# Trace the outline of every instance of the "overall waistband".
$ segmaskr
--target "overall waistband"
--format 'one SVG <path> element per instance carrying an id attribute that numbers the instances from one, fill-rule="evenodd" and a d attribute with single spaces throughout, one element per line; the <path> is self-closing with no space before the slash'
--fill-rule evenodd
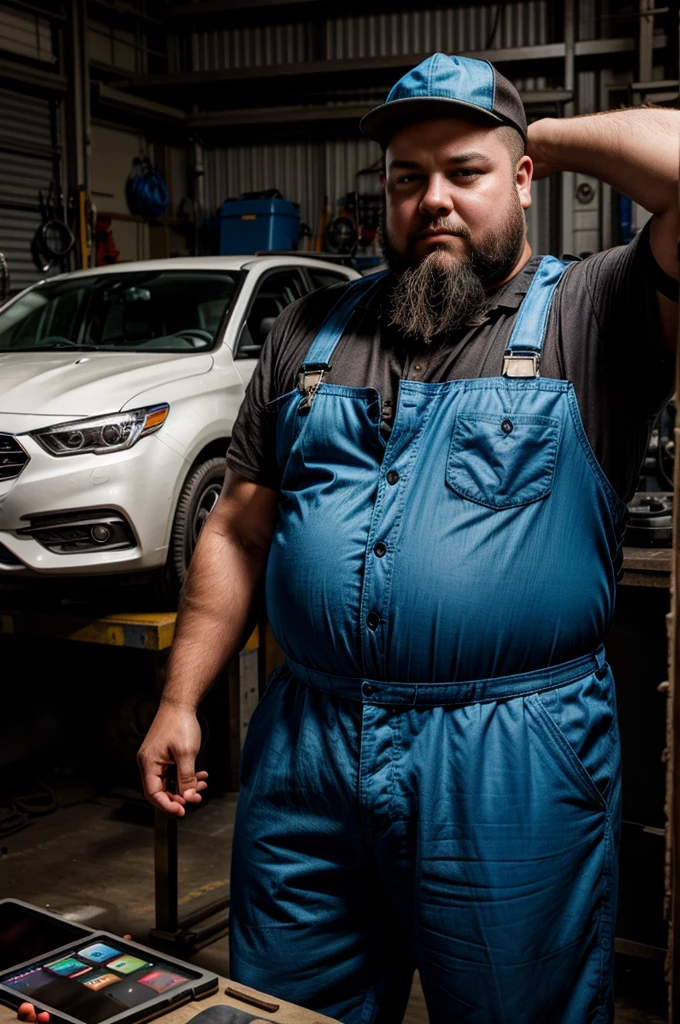
<path id="1" fill-rule="evenodd" d="M 367 704 L 389 705 L 428 706 L 480 703 L 512 698 L 569 684 L 596 672 L 604 671 L 606 663 L 604 647 L 600 646 L 594 653 L 539 670 L 499 677 L 460 682 L 426 683 L 389 682 L 358 677 L 342 676 L 316 671 L 287 657 L 287 664 L 293 676 L 300 682 L 335 695 Z"/>

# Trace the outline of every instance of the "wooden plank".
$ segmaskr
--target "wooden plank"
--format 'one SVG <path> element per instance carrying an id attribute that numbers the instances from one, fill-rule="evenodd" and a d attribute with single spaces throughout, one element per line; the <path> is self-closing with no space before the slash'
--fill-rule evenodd
<path id="1" fill-rule="evenodd" d="M 672 553 L 671 548 L 646 548 L 624 547 L 624 569 L 634 571 L 646 571 L 671 573 Z"/>
<path id="2" fill-rule="evenodd" d="M 670 576 L 672 553 L 670 549 L 665 549 L 624 547 L 624 574 L 618 586 L 636 586 L 660 588 L 668 588 L 670 584 Z"/>
<path id="3" fill-rule="evenodd" d="M 40 636 L 45 638 L 158 651 L 167 649 L 171 646 L 174 636 L 177 612 L 152 613 L 148 612 L 130 613 L 114 613 L 91 619 L 81 613 L 77 614 L 56 611 L 44 612 L 0 610 L 0 635 L 25 635 Z M 257 649 L 259 640 L 256 628 L 247 641 L 244 650 Z"/>

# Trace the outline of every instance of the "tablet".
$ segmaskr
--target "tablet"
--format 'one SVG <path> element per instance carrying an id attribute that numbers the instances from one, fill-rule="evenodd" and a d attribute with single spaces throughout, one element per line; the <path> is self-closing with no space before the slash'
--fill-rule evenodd
<path id="1" fill-rule="evenodd" d="M 15 1007 L 27 1000 L 40 1010 L 48 1010 L 55 1020 L 75 1024 L 129 1024 L 150 1019 L 181 1003 L 215 992 L 219 986 L 216 975 L 107 932 L 89 929 L 85 935 L 0 973 L 0 1001 Z"/>
<path id="2" fill-rule="evenodd" d="M 6 899 L 0 901 L 0 972 L 66 944 L 89 935 L 92 929 L 86 926 L 75 924 L 39 908 L 18 900 Z"/>

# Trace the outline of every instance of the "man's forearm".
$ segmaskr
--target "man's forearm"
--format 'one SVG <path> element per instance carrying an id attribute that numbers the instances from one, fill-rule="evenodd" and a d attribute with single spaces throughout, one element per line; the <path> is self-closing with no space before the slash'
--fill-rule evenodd
<path id="1" fill-rule="evenodd" d="M 528 152 L 534 161 L 536 177 L 542 177 L 560 171 L 573 171 L 592 175 L 614 187 L 654 214 L 662 214 L 677 205 L 677 192 L 680 128 L 680 111 L 655 108 L 636 108 L 563 119 L 545 118 L 533 123 L 529 130 Z"/>

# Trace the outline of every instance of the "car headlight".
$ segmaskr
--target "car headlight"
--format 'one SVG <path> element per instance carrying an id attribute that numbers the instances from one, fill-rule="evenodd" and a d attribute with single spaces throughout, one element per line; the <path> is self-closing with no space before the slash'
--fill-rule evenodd
<path id="1" fill-rule="evenodd" d="M 59 424 L 29 433 L 50 455 L 61 456 L 88 453 L 97 455 L 129 449 L 142 437 L 158 430 L 169 414 L 169 404 L 161 404 L 150 407 Z"/>

